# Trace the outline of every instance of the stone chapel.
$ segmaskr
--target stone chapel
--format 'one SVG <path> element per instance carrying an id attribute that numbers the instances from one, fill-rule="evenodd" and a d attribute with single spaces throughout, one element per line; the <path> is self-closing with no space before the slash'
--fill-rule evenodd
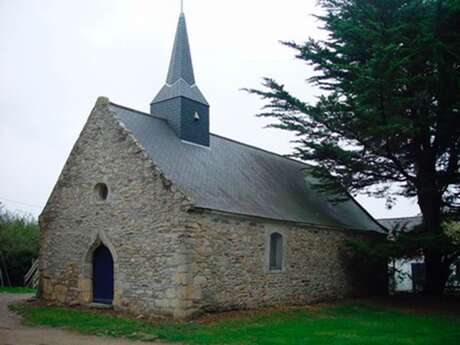
<path id="1" fill-rule="evenodd" d="M 334 203 L 311 187 L 314 180 L 306 164 L 234 140 L 210 133 L 210 106 L 195 81 L 184 13 L 180 13 L 178 25 L 166 82 L 150 105 L 150 114 L 113 103 L 103 96 L 98 99 L 70 155 L 41 215 L 40 294 L 43 299 L 69 305 L 109 305 L 116 309 L 146 315 L 164 316 L 182 320 L 207 312 L 281 305 L 292 305 L 371 294 L 387 287 L 379 278 L 384 269 L 363 269 L 365 263 L 357 262 L 347 249 L 346 242 L 350 238 L 378 239 L 381 235 L 381 226 L 350 196 L 346 202 Z"/>

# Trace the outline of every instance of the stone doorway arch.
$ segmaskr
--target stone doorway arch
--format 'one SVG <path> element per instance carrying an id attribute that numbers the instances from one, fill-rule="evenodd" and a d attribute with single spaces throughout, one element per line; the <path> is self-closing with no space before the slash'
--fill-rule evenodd
<path id="1" fill-rule="evenodd" d="M 80 304 L 90 304 L 94 302 L 94 283 L 93 279 L 94 273 L 93 271 L 94 267 L 94 256 L 99 248 L 105 247 L 110 254 L 113 262 L 113 297 L 112 304 L 115 308 L 120 306 L 120 291 L 119 272 L 118 257 L 114 247 L 102 231 L 100 231 L 94 235 L 90 242 L 90 244 L 87 251 L 82 259 L 81 266 L 81 271 L 79 279 L 80 299 Z"/>

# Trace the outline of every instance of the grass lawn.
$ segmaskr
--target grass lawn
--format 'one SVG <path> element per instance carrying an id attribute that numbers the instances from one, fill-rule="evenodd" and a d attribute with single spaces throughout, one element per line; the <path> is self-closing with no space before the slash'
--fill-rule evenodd
<path id="1" fill-rule="evenodd" d="M 165 341 L 180 342 L 187 344 L 219 344 L 258 345 L 284 344 L 313 345 L 458 345 L 460 341 L 460 316 L 439 315 L 401 312 L 395 309 L 379 307 L 368 304 L 346 304 L 324 307 L 313 311 L 305 309 L 257 314 L 203 324 L 192 323 L 184 324 L 165 323 L 161 324 L 151 324 L 143 321 L 102 314 L 84 310 L 53 307 L 44 307 L 29 305 L 17 305 L 10 307 L 24 316 L 27 325 L 42 325 L 56 327 L 64 327 L 84 333 L 144 340 L 160 339 Z"/>
<path id="2" fill-rule="evenodd" d="M 36 290 L 31 288 L 23 287 L 12 287 L 0 286 L 0 293 L 4 293 L 23 294 L 32 294 L 36 292 Z"/>

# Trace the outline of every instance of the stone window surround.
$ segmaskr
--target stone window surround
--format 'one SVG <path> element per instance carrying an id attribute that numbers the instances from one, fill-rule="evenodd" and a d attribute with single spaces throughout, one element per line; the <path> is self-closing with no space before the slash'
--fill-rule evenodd
<path id="1" fill-rule="evenodd" d="M 100 181 L 96 181 L 96 183 L 94 183 L 92 187 L 93 199 L 96 204 L 103 204 L 110 203 L 112 194 L 112 191 L 107 180 L 105 179 L 101 179 Z M 101 184 L 102 184 L 106 186 L 107 190 L 107 199 L 102 199 L 98 194 L 98 190 L 97 192 L 96 187 Z"/>
<path id="2" fill-rule="evenodd" d="M 265 244 L 264 267 L 264 272 L 268 274 L 275 274 L 284 273 L 286 268 L 286 262 L 287 254 L 286 256 L 287 242 L 287 238 L 285 230 L 281 228 L 277 228 L 276 226 L 270 226 L 265 232 Z M 282 257 L 282 265 L 281 269 L 276 270 L 270 268 L 270 260 L 271 236 L 275 233 L 281 234 L 282 240 L 282 249 L 281 253 Z"/>
<path id="3" fill-rule="evenodd" d="M 108 239 L 102 230 L 94 233 L 88 245 L 88 249 L 83 257 L 81 261 L 81 270 L 79 278 L 80 298 L 80 303 L 86 305 L 93 303 L 93 258 L 95 250 L 102 244 L 108 248 L 112 256 L 113 261 L 114 287 L 114 295 L 112 305 L 114 308 L 121 307 L 120 301 L 121 293 L 119 274 L 118 256 L 117 255 L 114 247 Z"/>

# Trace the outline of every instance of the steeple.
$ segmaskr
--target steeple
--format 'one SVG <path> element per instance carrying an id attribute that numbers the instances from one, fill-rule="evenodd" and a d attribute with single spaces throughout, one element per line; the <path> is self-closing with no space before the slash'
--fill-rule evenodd
<path id="1" fill-rule="evenodd" d="M 171 85 L 175 82 L 182 78 L 190 85 L 194 85 L 195 81 L 191 55 L 188 37 L 186 23 L 185 15 L 182 11 L 180 15 L 176 33 L 174 45 L 167 78 L 167 83 Z"/>
<path id="2" fill-rule="evenodd" d="M 151 103 L 151 114 L 164 117 L 182 140 L 206 146 L 209 146 L 209 105 L 205 98 L 196 84 L 194 74 L 185 16 L 182 11 L 179 17 L 173 49 L 166 81 L 166 83 Z"/>

